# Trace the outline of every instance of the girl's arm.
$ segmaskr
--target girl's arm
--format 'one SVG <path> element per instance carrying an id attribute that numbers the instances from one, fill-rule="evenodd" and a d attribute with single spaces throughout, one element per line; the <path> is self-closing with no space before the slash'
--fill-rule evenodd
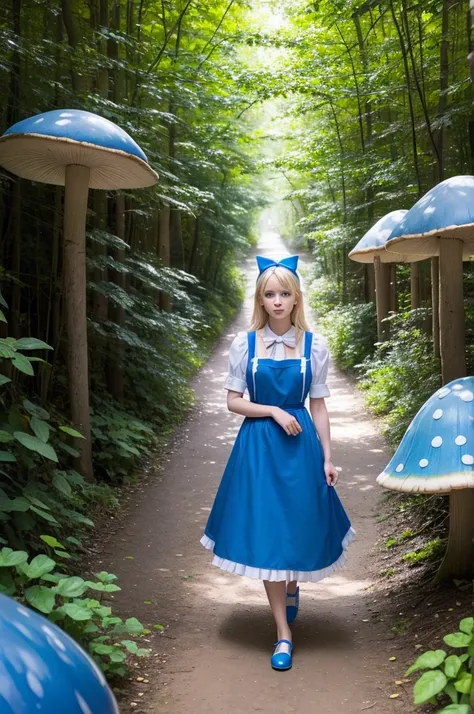
<path id="1" fill-rule="evenodd" d="M 338 478 L 338 473 L 331 461 L 330 428 L 329 418 L 324 398 L 310 398 L 310 409 L 314 425 L 318 434 L 324 454 L 324 468 L 327 482 L 329 486 L 334 486 Z"/>
<path id="2" fill-rule="evenodd" d="M 228 390 L 227 403 L 229 411 L 248 417 L 258 418 L 259 417 L 271 417 L 282 427 L 287 434 L 296 436 L 303 431 L 296 418 L 287 412 L 275 406 L 265 405 L 255 403 L 242 398 L 244 394 Z"/>

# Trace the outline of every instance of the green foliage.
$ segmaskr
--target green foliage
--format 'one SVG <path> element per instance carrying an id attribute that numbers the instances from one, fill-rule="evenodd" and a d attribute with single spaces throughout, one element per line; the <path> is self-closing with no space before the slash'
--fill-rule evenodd
<path id="1" fill-rule="evenodd" d="M 104 604 L 103 599 L 108 594 L 120 591 L 116 576 L 105 571 L 97 573 L 93 581 L 65 573 L 63 564 L 43 553 L 29 560 L 28 553 L 3 547 L 0 551 L 0 592 L 12 597 L 40 612 L 74 638 L 110 676 L 123 676 L 127 674 L 129 655 L 141 657 L 149 655 L 149 650 L 141 647 L 132 637 L 137 638 L 148 632 L 136 618 L 132 617 L 125 620 L 113 615 L 112 607 Z M 63 546 L 55 537 L 42 535 L 41 539 L 63 558 L 68 555 Z"/>
<path id="2" fill-rule="evenodd" d="M 361 369 L 362 375 L 360 386 L 364 391 L 369 408 L 377 415 L 384 417 L 385 433 L 391 444 L 398 444 L 412 419 L 423 404 L 440 385 L 440 371 L 439 360 L 434 359 L 431 338 L 416 324 L 420 319 L 418 310 L 415 315 L 403 314 L 393 317 L 390 322 L 392 333 L 391 339 L 379 345 L 373 358 L 366 359 Z"/>
<path id="3" fill-rule="evenodd" d="M 437 538 L 427 542 L 420 548 L 415 551 L 409 552 L 402 556 L 402 560 L 411 566 L 419 565 L 428 560 L 435 560 L 441 557 L 441 556 L 444 551 L 446 543 L 443 539 Z"/>
<path id="4" fill-rule="evenodd" d="M 333 309 L 324 316 L 321 321 L 324 332 L 327 336 L 330 351 L 337 365 L 342 369 L 353 373 L 360 364 L 373 352 L 376 339 L 376 328 L 375 309 L 373 303 L 337 307 Z"/>
<path id="5" fill-rule="evenodd" d="M 420 670 L 425 670 L 414 685 L 414 704 L 423 704 L 427 702 L 443 707 L 436 710 L 438 714 L 471 714 L 470 697 L 472 690 L 472 671 L 474 652 L 473 640 L 474 618 L 469 617 L 461 620 L 458 632 L 444 636 L 444 643 L 454 649 L 455 653 L 448 656 L 445 650 L 428 651 L 420 655 L 415 662 L 406 672 L 406 676 Z M 450 699 L 450 704 L 443 706 Z"/>

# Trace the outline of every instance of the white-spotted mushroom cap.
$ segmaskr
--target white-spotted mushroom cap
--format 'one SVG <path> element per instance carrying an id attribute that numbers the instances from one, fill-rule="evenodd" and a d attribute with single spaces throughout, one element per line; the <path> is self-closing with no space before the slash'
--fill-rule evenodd
<path id="1" fill-rule="evenodd" d="M 413 253 L 427 257 L 439 256 L 439 241 L 443 238 L 456 238 L 463 241 L 463 258 L 467 259 L 474 254 L 474 176 L 455 176 L 445 180 L 429 191 L 412 207 L 392 232 L 386 244 L 387 252 Z"/>
<path id="2" fill-rule="evenodd" d="M 388 489 L 407 492 L 444 493 L 457 489 L 474 488 L 474 377 L 465 377 L 453 381 L 435 392 L 427 401 L 419 411 L 408 428 L 396 452 L 387 467 L 377 478 L 377 482 Z"/>
<path id="3" fill-rule="evenodd" d="M 408 211 L 403 209 L 390 212 L 377 221 L 364 235 L 349 254 L 349 258 L 357 262 L 364 263 L 372 263 L 377 255 L 383 263 L 408 262 L 413 262 L 424 259 L 424 256 L 410 255 L 404 255 L 389 253 L 385 252 L 385 244 L 394 229 L 400 222 Z"/>
<path id="4" fill-rule="evenodd" d="M 157 182 L 158 176 L 148 163 L 146 156 L 139 146 L 126 132 L 109 120 L 87 111 L 70 109 L 51 111 L 22 120 L 8 129 L 0 139 L 0 164 L 16 175 L 30 180 L 65 186 L 66 165 L 80 165 L 90 168 L 89 188 L 108 190 L 151 186 Z"/>

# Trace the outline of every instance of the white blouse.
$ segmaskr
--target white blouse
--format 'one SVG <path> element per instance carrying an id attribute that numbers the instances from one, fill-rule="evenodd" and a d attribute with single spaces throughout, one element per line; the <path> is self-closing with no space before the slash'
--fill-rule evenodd
<path id="1" fill-rule="evenodd" d="M 229 352 L 229 360 L 228 375 L 224 385 L 227 390 L 244 393 L 247 388 L 246 375 L 248 356 L 248 347 L 247 332 L 239 332 L 232 342 Z M 310 398 L 319 398 L 331 396 L 326 384 L 328 369 L 329 354 L 323 337 L 317 333 L 313 333 L 311 357 L 312 380 L 309 394 Z M 285 346 L 283 342 L 270 328 L 267 323 L 263 331 L 264 338 L 274 338 L 275 342 L 266 350 L 268 358 L 276 360 L 286 359 Z M 294 339 L 296 329 L 292 326 L 288 332 L 284 334 L 282 338 L 287 336 Z"/>

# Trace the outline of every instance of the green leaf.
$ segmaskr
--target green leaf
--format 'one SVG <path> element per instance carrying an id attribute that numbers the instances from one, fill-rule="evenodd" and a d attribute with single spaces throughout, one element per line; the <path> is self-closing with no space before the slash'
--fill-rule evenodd
<path id="1" fill-rule="evenodd" d="M 101 572 L 95 574 L 98 580 L 99 580 L 104 583 L 110 583 L 115 581 L 118 580 L 117 576 L 113 574 L 109 573 L 105 571 L 101 571 Z"/>
<path id="2" fill-rule="evenodd" d="M 31 503 L 27 499 L 23 497 L 15 497 L 10 503 L 10 509 L 9 507 L 10 512 L 24 512 L 28 511 L 31 507 Z"/>
<path id="3" fill-rule="evenodd" d="M 0 462 L 16 462 L 16 458 L 15 455 L 9 452 L 5 451 L 0 451 Z"/>
<path id="4" fill-rule="evenodd" d="M 75 458 L 79 457 L 79 451 L 71 447 L 67 444 L 63 442 L 60 442 L 56 445 L 60 448 L 67 453 Z"/>
<path id="5" fill-rule="evenodd" d="M 469 673 L 463 672 L 458 680 L 454 684 L 457 691 L 464 694 L 469 694 L 471 690 L 472 686 L 472 675 Z"/>
<path id="6" fill-rule="evenodd" d="M 10 567 L 20 565 L 28 560 L 28 554 L 23 551 L 14 551 L 9 548 L 5 547 L 0 550 L 0 567 Z"/>
<path id="7" fill-rule="evenodd" d="M 38 555 L 29 563 L 23 563 L 18 566 L 21 571 L 31 579 L 36 579 L 41 577 L 45 574 L 50 572 L 55 569 L 56 564 L 54 560 L 45 555 Z"/>
<path id="8" fill-rule="evenodd" d="M 38 419 L 47 420 L 50 418 L 50 414 L 45 410 L 43 408 L 36 405 L 27 399 L 24 399 L 22 403 L 26 411 L 33 416 L 37 417 Z"/>
<path id="9" fill-rule="evenodd" d="M 33 416 L 30 421 L 30 426 L 35 435 L 38 439 L 44 443 L 48 443 L 50 432 L 50 428 L 48 423 Z"/>
<path id="10" fill-rule="evenodd" d="M 136 653 L 136 656 L 140 657 L 144 657 L 149 655 L 150 651 L 149 649 L 143 648 L 139 648 Z"/>
<path id="11" fill-rule="evenodd" d="M 154 627 L 152 628 L 159 630 L 159 631 L 163 631 L 164 630 L 164 626 L 160 624 L 156 624 L 152 626 Z"/>
<path id="12" fill-rule="evenodd" d="M 81 433 L 74 429 L 70 427 L 66 426 L 59 426 L 59 429 L 67 434 L 76 438 L 80 438 L 85 439 L 85 438 Z"/>
<path id="13" fill-rule="evenodd" d="M 446 652 L 442 650 L 438 650 L 434 651 L 428 651 L 422 654 L 415 662 L 407 671 L 405 676 L 407 676 L 418 669 L 433 669 L 439 666 L 443 662 L 446 657 Z"/>
<path id="14" fill-rule="evenodd" d="M 14 358 L 11 361 L 14 367 L 23 373 L 29 376 L 34 376 L 34 372 L 33 368 L 29 359 L 20 353 L 16 353 Z"/>
<path id="15" fill-rule="evenodd" d="M 51 613 L 54 608 L 55 602 L 55 596 L 53 591 L 49 587 L 41 585 L 35 585 L 25 590 L 25 596 L 28 602 L 36 609 L 46 614 Z"/>
<path id="16" fill-rule="evenodd" d="M 113 652 L 110 654 L 110 658 L 111 662 L 118 663 L 119 663 L 123 662 L 126 658 L 126 654 L 121 650 L 117 647 L 115 647 Z"/>
<path id="17" fill-rule="evenodd" d="M 99 643 L 101 644 L 91 645 L 91 650 L 95 653 L 101 655 L 109 655 L 114 651 L 115 647 L 114 645 L 108 645 Z"/>
<path id="18" fill-rule="evenodd" d="M 10 572 L 4 571 L 0 571 L 0 593 L 10 596 L 15 595 L 17 588 L 12 576 Z"/>
<path id="19" fill-rule="evenodd" d="M 138 646 L 135 641 L 129 640 L 121 640 L 121 644 L 132 654 L 136 654 L 138 650 Z"/>
<path id="20" fill-rule="evenodd" d="M 471 712 L 469 705 L 463 704 L 451 704 L 441 710 L 440 710 L 438 714 L 470 714 Z"/>
<path id="21" fill-rule="evenodd" d="M 63 549 L 65 546 L 60 543 L 55 537 L 46 535 L 41 535 L 40 538 L 44 542 L 52 548 L 59 548 Z"/>
<path id="22" fill-rule="evenodd" d="M 455 648 L 460 648 L 469 646 L 472 640 L 472 636 L 464 633 L 459 632 L 444 636 L 443 641 L 449 646 Z"/>
<path id="23" fill-rule="evenodd" d="M 96 583 L 91 581 L 87 581 L 88 587 L 95 591 L 104 592 L 117 592 L 121 590 L 119 586 L 112 584 Z"/>
<path id="24" fill-rule="evenodd" d="M 0 310 L 0 321 L 7 323 L 8 322 L 6 317 L 2 310 Z"/>
<path id="25" fill-rule="evenodd" d="M 28 449 L 36 452 L 46 458 L 55 462 L 58 462 L 58 458 L 54 449 L 50 445 L 43 442 L 38 438 L 24 432 L 15 431 L 13 435 L 22 445 Z"/>
<path id="26" fill-rule="evenodd" d="M 46 521 L 59 525 L 57 520 L 56 519 L 52 514 L 47 512 L 33 505 L 31 505 L 30 510 L 34 512 Z"/>
<path id="27" fill-rule="evenodd" d="M 63 613 L 75 621 L 85 621 L 90 620 L 93 616 L 93 612 L 85 607 L 82 607 L 74 603 L 67 603 L 58 609 L 59 612 Z"/>
<path id="28" fill-rule="evenodd" d="M 142 634 L 143 626 L 136 618 L 128 618 L 123 625 L 118 625 L 114 628 L 114 632 L 118 634 L 124 633 L 134 635 Z"/>
<path id="29" fill-rule="evenodd" d="M 16 341 L 15 346 L 16 349 L 24 350 L 28 350 L 43 349 L 54 350 L 51 346 L 40 340 L 35 338 L 29 337 L 25 337 Z"/>
<path id="30" fill-rule="evenodd" d="M 87 583 L 82 578 L 75 576 L 61 580 L 58 584 L 55 589 L 57 593 L 63 597 L 72 598 L 81 597 L 88 588 Z"/>
<path id="31" fill-rule="evenodd" d="M 2 386 L 10 382 L 12 380 L 4 375 L 0 375 L 0 386 Z"/>
<path id="32" fill-rule="evenodd" d="M 91 634 L 95 633 L 99 631 L 99 627 L 96 625 L 91 621 L 84 627 L 83 632 L 85 634 Z"/>
<path id="33" fill-rule="evenodd" d="M 443 672 L 436 670 L 431 670 L 423 674 L 414 685 L 414 704 L 421 704 L 427 702 L 441 692 L 447 683 L 447 679 Z"/>
<path id="34" fill-rule="evenodd" d="M 7 443 L 15 440 L 11 433 L 4 430 L 0 430 L 0 443 Z"/>
<path id="35" fill-rule="evenodd" d="M 468 617 L 466 618 L 465 618 L 460 622 L 459 627 L 460 631 L 469 635 L 473 634 L 474 624 L 474 617 Z"/>
<path id="36" fill-rule="evenodd" d="M 447 657 L 444 663 L 444 670 L 447 677 L 452 678 L 456 677 L 462 665 L 460 658 L 456 655 L 452 655 Z"/>
<path id="37" fill-rule="evenodd" d="M 59 471 L 55 471 L 53 475 L 52 483 L 55 488 L 64 495 L 68 497 L 72 496 L 72 489 L 70 484 L 63 473 Z"/>

